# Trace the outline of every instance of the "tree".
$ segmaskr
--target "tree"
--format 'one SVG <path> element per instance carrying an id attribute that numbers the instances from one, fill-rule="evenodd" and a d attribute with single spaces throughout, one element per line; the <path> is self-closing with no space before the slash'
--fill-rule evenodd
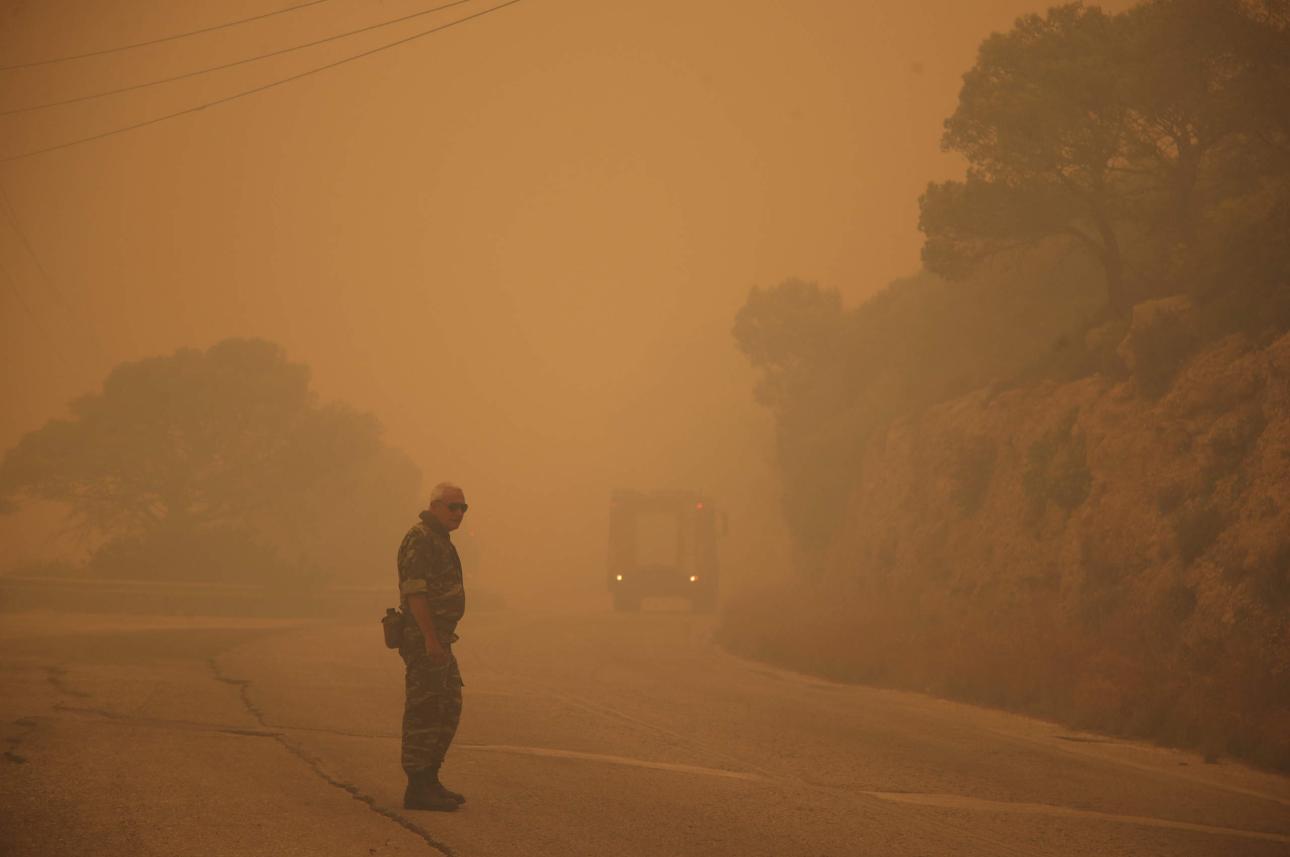
<path id="1" fill-rule="evenodd" d="M 132 574 L 247 580 L 286 569 L 343 574 L 343 563 L 353 562 L 377 516 L 386 515 L 395 529 L 411 506 L 419 477 L 412 463 L 382 443 L 378 421 L 343 405 L 321 405 L 309 386 L 308 368 L 288 362 L 280 346 L 260 340 L 230 339 L 203 352 L 186 348 L 173 354 L 120 365 L 105 380 L 102 391 L 73 401 L 70 418 L 53 420 L 25 437 L 0 462 L 0 502 L 13 507 L 34 498 L 67 504 L 72 525 L 100 542 L 98 565 L 137 565 Z"/>
<path id="2" fill-rule="evenodd" d="M 1109 308 L 1121 314 L 1162 282 L 1173 292 L 1195 265 L 1201 224 L 1233 196 L 1248 192 L 1234 173 L 1266 174 L 1277 141 L 1285 138 L 1286 79 L 1285 2 L 1278 0 L 1151 0 L 1117 16 L 1075 3 L 1019 19 L 1012 31 L 987 38 L 965 79 L 956 111 L 946 122 L 943 146 L 968 158 L 965 180 L 930 184 L 922 198 L 920 225 L 926 236 L 922 258 L 929 269 L 955 279 L 969 275 L 989 258 L 1054 239 L 1072 243 L 1098 260 L 1104 274 Z"/>
<path id="3" fill-rule="evenodd" d="M 1169 240 L 1188 245 L 1196 240 L 1198 213 L 1240 189 L 1219 166 L 1233 155 L 1244 161 L 1252 155 L 1265 166 L 1267 159 L 1254 152 L 1278 124 L 1284 129 L 1286 51 L 1290 49 L 1285 37 L 1284 2 L 1251 3 L 1246 0 L 1148 0 L 1118 16 L 1117 23 L 1124 49 L 1124 73 L 1120 79 L 1119 96 L 1127 109 L 1130 166 L 1125 168 L 1145 177 L 1161 194 L 1157 227 Z"/>
<path id="4" fill-rule="evenodd" d="M 819 570 L 819 556 L 842 519 L 853 478 L 851 462 L 859 443 L 847 431 L 847 422 L 836 418 L 852 399 L 846 387 L 840 355 L 845 318 L 838 291 L 821 289 L 817 284 L 792 278 L 771 289 L 754 288 L 736 317 L 732 331 L 738 346 L 762 375 L 756 390 L 757 400 L 775 412 L 777 431 L 776 451 L 783 482 L 782 499 L 785 516 L 797 550 L 799 569 L 809 574 Z"/>
<path id="5" fill-rule="evenodd" d="M 1120 226 L 1126 202 L 1114 179 L 1114 169 L 1123 161 L 1126 148 L 1127 113 L 1116 92 L 1121 67 L 1111 18 L 1099 9 L 1072 4 L 1053 8 L 1045 16 L 1031 15 L 1019 19 L 1011 33 L 992 35 L 982 44 L 976 64 L 965 76 L 956 111 L 946 122 L 942 146 L 965 155 L 969 164 L 966 182 L 932 183 L 921 200 L 920 227 L 927 236 L 923 257 L 930 270 L 951 277 L 963 277 L 992 255 L 1059 235 L 1077 242 L 1103 265 L 1110 305 L 1124 311 L 1130 304 L 1125 282 Z"/>
<path id="6" fill-rule="evenodd" d="M 753 288 L 745 304 L 737 313 L 732 332 L 739 347 L 753 365 L 764 373 L 756 392 L 758 402 L 777 409 L 788 407 L 801 390 L 801 381 L 815 374 L 820 365 L 835 357 L 843 319 L 840 296 L 836 290 L 821 289 L 817 284 L 790 278 L 771 289 Z"/>
<path id="7" fill-rule="evenodd" d="M 1153 189 L 1154 214 L 1149 235 L 1163 275 L 1204 300 L 1222 303 L 1210 316 L 1225 316 L 1245 328 L 1270 325 L 1281 330 L 1290 310 L 1285 290 L 1290 261 L 1284 238 L 1290 203 L 1290 85 L 1290 5 L 1283 0 L 1149 0 L 1121 15 L 1128 60 L 1121 91 L 1129 111 L 1136 168 Z"/>

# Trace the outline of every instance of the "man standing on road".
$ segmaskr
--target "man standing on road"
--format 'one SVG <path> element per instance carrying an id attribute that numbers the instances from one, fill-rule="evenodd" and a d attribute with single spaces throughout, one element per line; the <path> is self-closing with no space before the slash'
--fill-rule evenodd
<path id="1" fill-rule="evenodd" d="M 457 639 L 455 629 L 466 609 L 461 562 L 449 534 L 459 527 L 468 507 L 461 487 L 442 482 L 432 490 L 429 506 L 403 539 L 398 552 L 398 573 L 401 604 L 404 618 L 399 652 L 406 666 L 406 694 L 403 721 L 401 764 L 408 778 L 403 808 L 453 812 L 465 798 L 441 785 L 439 771 L 458 726 L 462 705 L 462 680 L 451 646 Z"/>

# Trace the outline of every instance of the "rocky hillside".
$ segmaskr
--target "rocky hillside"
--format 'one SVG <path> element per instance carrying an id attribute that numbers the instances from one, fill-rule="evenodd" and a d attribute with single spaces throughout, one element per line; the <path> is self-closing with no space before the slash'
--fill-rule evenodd
<path id="1" fill-rule="evenodd" d="M 1198 348 L 1185 298 L 1140 304 L 1117 350 L 1121 371 L 1069 382 L 979 391 L 894 422 L 866 443 L 846 519 L 831 547 L 825 578 L 812 588 L 796 585 L 770 599 L 763 594 L 731 604 L 722 635 L 734 649 L 845 678 L 925 689 L 1057 717 L 1087 727 L 1146 736 L 1286 768 L 1290 762 L 1290 549 L 1290 335 L 1261 345 L 1236 335 Z"/>

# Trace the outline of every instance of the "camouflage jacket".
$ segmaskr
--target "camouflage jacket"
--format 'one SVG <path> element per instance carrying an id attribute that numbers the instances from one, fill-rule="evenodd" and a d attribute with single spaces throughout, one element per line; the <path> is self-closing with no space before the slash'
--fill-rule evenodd
<path id="1" fill-rule="evenodd" d="M 401 606 L 405 615 L 405 634 L 421 635 L 416 622 L 408 611 L 407 596 L 423 593 L 427 598 L 434 627 L 441 642 L 448 643 L 456 639 L 455 629 L 465 610 L 465 596 L 461 563 L 448 532 L 427 512 L 421 512 L 420 521 L 409 530 L 399 547 L 397 562 Z"/>

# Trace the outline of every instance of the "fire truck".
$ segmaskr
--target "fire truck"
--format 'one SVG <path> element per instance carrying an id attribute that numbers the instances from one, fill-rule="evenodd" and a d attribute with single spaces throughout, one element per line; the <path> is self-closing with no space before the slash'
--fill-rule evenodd
<path id="1" fill-rule="evenodd" d="M 717 538 L 727 530 L 726 515 L 718 512 L 711 500 L 697 492 L 687 490 L 647 491 L 615 490 L 611 495 L 607 581 L 615 610 L 622 612 L 638 611 L 645 597 L 687 597 L 696 612 L 710 612 L 716 609 L 719 577 Z"/>

